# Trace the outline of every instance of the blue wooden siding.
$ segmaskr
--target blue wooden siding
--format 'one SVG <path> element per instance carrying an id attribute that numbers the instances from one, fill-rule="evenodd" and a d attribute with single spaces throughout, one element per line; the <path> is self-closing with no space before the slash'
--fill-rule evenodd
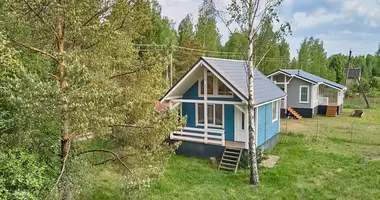
<path id="1" fill-rule="evenodd" d="M 224 105 L 224 121 L 225 139 L 229 141 L 234 141 L 234 105 Z M 182 103 L 182 116 L 186 116 L 187 118 L 187 127 L 202 128 L 204 127 L 202 126 L 196 126 L 196 117 L 195 113 L 196 107 L 196 103 Z M 183 95 L 183 99 L 188 99 L 201 100 L 204 98 L 198 96 L 198 82 L 197 82 Z M 210 97 L 207 99 L 212 100 L 233 101 L 241 101 L 235 94 L 233 98 L 228 98 Z M 219 128 L 214 128 L 217 129 L 221 129 Z M 215 127 L 210 127 L 213 128 Z"/>
<path id="2" fill-rule="evenodd" d="M 268 103 L 259 107 L 258 112 L 258 146 L 262 145 L 263 144 L 277 134 L 278 134 L 279 130 L 280 117 L 276 121 L 272 122 L 272 103 Z M 278 116 L 280 116 L 280 110 L 281 109 L 277 109 L 279 110 Z M 280 106 L 278 100 L 277 102 L 278 106 Z"/>

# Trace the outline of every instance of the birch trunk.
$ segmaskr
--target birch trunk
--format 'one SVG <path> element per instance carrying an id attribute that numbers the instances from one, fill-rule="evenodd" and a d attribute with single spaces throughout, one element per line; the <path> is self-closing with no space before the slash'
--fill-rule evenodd
<path id="1" fill-rule="evenodd" d="M 255 126 L 255 122 L 254 115 L 255 117 L 254 106 L 254 72 L 253 53 L 254 29 L 255 31 L 254 24 L 254 12 L 255 2 L 254 0 L 250 0 L 249 5 L 249 23 L 248 58 L 248 88 L 249 93 L 248 98 L 248 114 L 249 136 L 249 153 L 250 175 L 250 184 L 256 185 L 259 184 L 259 177 L 257 164 L 256 153 L 256 141 Z"/>

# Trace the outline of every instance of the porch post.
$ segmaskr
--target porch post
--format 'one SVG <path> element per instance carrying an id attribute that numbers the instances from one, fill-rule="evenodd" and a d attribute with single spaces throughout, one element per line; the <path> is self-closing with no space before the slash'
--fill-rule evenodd
<path id="1" fill-rule="evenodd" d="M 207 132 L 208 124 L 207 103 L 208 88 L 207 87 L 207 70 L 208 69 L 204 68 L 204 126 L 205 142 L 207 145 L 208 141 L 208 134 Z"/>
<path id="2" fill-rule="evenodd" d="M 288 85 L 287 80 L 287 76 L 284 75 L 284 92 L 287 93 L 287 83 Z M 284 99 L 285 113 L 287 113 L 287 95 Z"/>

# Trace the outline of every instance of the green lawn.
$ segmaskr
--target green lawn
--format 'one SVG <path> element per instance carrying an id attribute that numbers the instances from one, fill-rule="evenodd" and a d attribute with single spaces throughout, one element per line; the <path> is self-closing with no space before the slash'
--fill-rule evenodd
<path id="1" fill-rule="evenodd" d="M 363 118 L 351 117 L 351 112 L 355 109 L 345 108 L 339 116 L 335 117 L 317 116 L 313 118 L 302 118 L 301 120 L 285 119 L 281 119 L 281 132 L 292 132 L 297 134 L 301 134 L 309 137 L 328 138 L 340 140 L 357 143 L 369 145 L 380 145 L 380 108 L 364 109 L 364 113 Z"/>
<path id="2" fill-rule="evenodd" d="M 366 159 L 365 153 L 380 154 L 380 146 L 366 146 L 367 151 L 363 152 L 364 145 L 343 142 L 338 140 L 323 139 L 313 140 L 306 137 L 293 135 L 282 135 L 279 143 L 271 153 L 281 157 L 276 167 L 272 169 L 260 169 L 260 186 L 252 186 L 248 185 L 248 169 L 239 169 L 237 174 L 212 169 L 207 159 L 201 159 L 176 156 L 172 157 L 162 179 L 152 184 L 150 188 L 132 198 L 143 199 L 380 199 L 380 161 Z"/>

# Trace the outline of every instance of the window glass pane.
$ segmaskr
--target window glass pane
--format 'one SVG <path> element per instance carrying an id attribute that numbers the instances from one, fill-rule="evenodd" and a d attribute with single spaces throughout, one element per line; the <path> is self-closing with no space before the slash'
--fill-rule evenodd
<path id="1" fill-rule="evenodd" d="M 277 118 L 278 113 L 277 110 L 277 105 L 278 107 L 277 102 L 273 102 L 272 105 L 272 120 L 276 120 Z"/>
<path id="2" fill-rule="evenodd" d="M 198 123 L 200 124 L 204 124 L 204 104 L 198 104 Z"/>
<path id="3" fill-rule="evenodd" d="M 208 83 L 207 91 L 208 89 L 207 93 L 209 94 L 213 94 L 213 76 L 208 76 L 207 79 L 207 85 Z M 202 80 L 200 84 L 201 84 L 201 94 L 204 94 L 204 80 Z"/>
<path id="4" fill-rule="evenodd" d="M 307 101 L 308 93 L 308 88 L 306 87 L 301 87 L 301 101 L 306 102 Z"/>
<path id="5" fill-rule="evenodd" d="M 218 94 L 221 95 L 232 95 L 232 92 L 227 86 L 223 84 L 224 83 L 218 80 Z"/>
<path id="6" fill-rule="evenodd" d="M 244 130 L 245 128 L 245 116 L 243 112 L 242 111 L 241 120 L 242 123 L 241 124 L 241 129 Z"/>
<path id="7" fill-rule="evenodd" d="M 213 108 L 214 110 L 214 105 L 208 105 L 207 108 L 208 124 L 214 124 L 214 112 Z"/>
<path id="8" fill-rule="evenodd" d="M 223 105 L 221 104 L 215 104 L 215 125 L 223 125 Z"/>
<path id="9" fill-rule="evenodd" d="M 207 79 L 207 91 L 208 89 L 207 93 L 209 94 L 213 94 L 213 76 L 208 76 Z"/>

